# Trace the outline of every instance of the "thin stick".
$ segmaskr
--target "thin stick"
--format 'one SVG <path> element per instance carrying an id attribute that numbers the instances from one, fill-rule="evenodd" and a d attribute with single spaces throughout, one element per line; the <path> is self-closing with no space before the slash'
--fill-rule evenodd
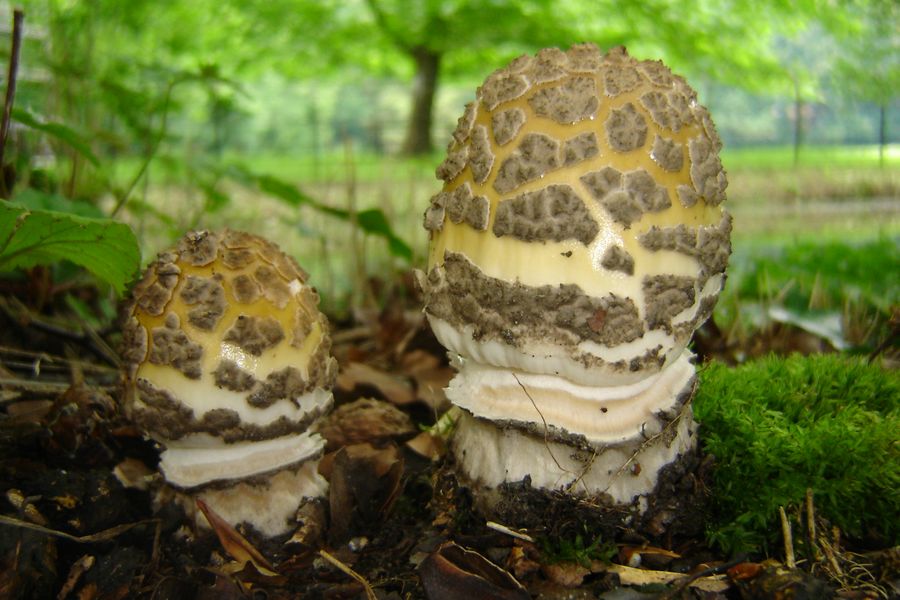
<path id="1" fill-rule="evenodd" d="M 13 378 L 0 378 L 0 389 L 7 391 L 16 391 L 29 392 L 41 394 L 54 394 L 64 392 L 73 386 L 71 383 L 61 382 L 47 382 Z M 92 385 L 91 388 L 107 391 L 111 391 L 115 389 L 116 385 L 104 385 L 102 386 Z M 0 405 L 5 401 L 0 398 Z M 12 401 L 13 399 L 7 400 Z"/>
<path id="2" fill-rule="evenodd" d="M 328 552 L 323 549 L 319 551 L 319 555 L 328 562 L 335 567 L 362 585 L 368 600 L 378 600 L 370 584 L 362 576 L 357 573 L 350 567 Z"/>
<path id="3" fill-rule="evenodd" d="M 562 472 L 572 474 L 580 477 L 579 474 L 569 470 L 562 466 L 555 456 L 550 448 L 549 441 L 549 426 L 547 422 L 532 396 L 531 395 L 515 373 L 512 374 L 514 378 L 532 404 L 542 421 L 544 429 L 544 440 L 545 446 L 551 458 L 556 465 Z"/>
<path id="4" fill-rule="evenodd" d="M 17 76 L 23 29 L 24 13 L 21 9 L 14 9 L 13 21 L 12 44 L 8 69 L 6 90 L 2 120 L 0 124 L 0 197 L 8 200 L 9 192 L 6 188 L 5 176 L 1 176 L 4 164 L 6 142 L 8 138 L 9 128 L 16 90 Z"/>
<path id="5" fill-rule="evenodd" d="M 786 515 L 784 508 L 780 506 L 779 511 L 784 541 L 786 560 L 786 566 L 790 569 L 795 569 L 796 567 L 791 526 Z"/>
<path id="6" fill-rule="evenodd" d="M 490 529 L 530 543 L 535 543 L 535 539 L 529 535 L 525 534 L 493 521 L 487 521 L 486 526 Z"/>
<path id="7" fill-rule="evenodd" d="M 815 520 L 815 512 L 813 498 L 813 492 L 812 488 L 807 488 L 806 493 L 807 531 L 810 553 L 811 563 L 818 562 L 821 558 L 820 550 L 816 542 L 817 538 Z M 812 570 L 814 564 L 810 564 L 810 570 Z"/>
<path id="8" fill-rule="evenodd" d="M 149 519 L 127 524 L 119 525 L 93 534 L 82 536 L 77 536 L 4 515 L 0 515 L 0 524 L 31 530 L 33 531 L 79 543 L 96 543 L 110 540 L 131 529 L 138 526 L 159 523 L 159 519 Z"/>

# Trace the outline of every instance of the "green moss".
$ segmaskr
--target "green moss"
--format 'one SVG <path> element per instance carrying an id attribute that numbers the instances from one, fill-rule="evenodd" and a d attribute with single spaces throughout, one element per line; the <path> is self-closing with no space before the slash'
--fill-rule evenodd
<path id="1" fill-rule="evenodd" d="M 717 465 L 713 477 L 713 519 L 709 529 L 711 542 L 729 552 L 765 551 L 780 538 L 778 506 L 789 508 L 802 502 L 807 488 L 813 488 L 817 512 L 850 536 L 880 535 L 888 543 L 897 544 L 900 532 L 900 374 L 846 356 L 822 355 L 806 357 L 766 358 L 733 369 L 719 363 L 706 364 L 700 372 L 701 383 L 694 404 L 695 416 L 701 424 L 701 442 L 706 452 L 715 455 Z"/>

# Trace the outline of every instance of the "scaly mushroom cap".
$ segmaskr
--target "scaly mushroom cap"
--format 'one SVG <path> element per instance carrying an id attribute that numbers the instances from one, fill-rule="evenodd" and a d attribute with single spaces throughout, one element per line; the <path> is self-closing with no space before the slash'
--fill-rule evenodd
<path id="1" fill-rule="evenodd" d="M 449 349 L 477 363 L 538 374 L 558 375 L 583 386 L 630 385 L 656 373 L 681 355 L 695 329 L 710 315 L 723 282 L 730 249 L 731 218 L 720 205 L 725 198 L 726 179 L 718 154 L 721 144 L 707 110 L 697 103 L 695 91 L 660 62 L 636 61 L 620 47 L 603 56 L 593 44 L 580 44 L 566 51 L 544 49 L 535 57 L 523 56 L 489 76 L 459 121 L 445 159 L 436 172 L 445 183 L 425 213 L 425 226 L 431 233 L 428 273 L 419 280 L 425 292 L 427 315 L 439 340 Z"/>
<path id="2" fill-rule="evenodd" d="M 125 350 L 129 382 L 134 388 L 128 411 L 136 423 L 166 447 L 160 466 L 169 484 L 189 489 L 216 481 L 239 480 L 296 465 L 321 454 L 324 441 L 308 428 L 332 403 L 331 389 L 337 370 L 330 348 L 327 318 L 317 309 L 318 297 L 301 268 L 272 243 L 251 234 L 228 230 L 218 233 L 204 231 L 188 233 L 173 250 L 160 254 L 134 289 L 125 324 Z"/>

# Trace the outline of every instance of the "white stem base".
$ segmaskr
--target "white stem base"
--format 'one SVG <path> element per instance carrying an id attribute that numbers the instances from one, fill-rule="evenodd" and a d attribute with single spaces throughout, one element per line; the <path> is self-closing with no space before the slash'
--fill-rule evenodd
<path id="1" fill-rule="evenodd" d="M 604 495 L 617 504 L 637 504 L 640 514 L 647 507 L 646 498 L 658 487 L 660 470 L 696 448 L 696 426 L 690 405 L 696 371 L 685 354 L 644 385 L 588 388 L 561 381 L 543 381 L 547 377 L 524 376 L 489 368 L 463 369 L 450 386 L 447 396 L 464 409 L 457 424 L 452 443 L 458 471 L 476 488 L 495 489 L 505 483 L 516 483 L 530 477 L 531 488 L 547 490 L 564 490 L 575 496 L 589 497 Z"/>
<path id="2" fill-rule="evenodd" d="M 267 537 L 273 537 L 287 533 L 297 526 L 296 513 L 306 500 L 323 497 L 327 495 L 328 483 L 318 472 L 318 460 L 309 460 L 295 468 L 288 468 L 266 477 L 260 477 L 258 481 L 243 481 L 219 488 L 207 488 L 191 493 L 168 488 L 198 526 L 205 528 L 211 527 L 196 505 L 196 500 L 201 499 L 217 514 L 234 527 L 243 522 L 252 525 L 258 532 Z"/>

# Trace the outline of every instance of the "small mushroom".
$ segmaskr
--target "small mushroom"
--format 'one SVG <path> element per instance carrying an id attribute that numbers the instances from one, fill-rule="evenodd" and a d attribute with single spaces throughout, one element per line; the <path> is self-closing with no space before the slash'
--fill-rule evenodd
<path id="1" fill-rule="evenodd" d="M 195 499 L 201 499 L 229 524 L 247 523 L 267 537 L 286 533 L 297 510 L 306 498 L 323 497 L 328 484 L 316 470 L 325 442 L 314 430 L 319 418 L 330 409 L 337 366 L 331 354 L 327 318 L 317 309 L 318 295 L 306 282 L 307 276 L 295 262 L 265 238 L 229 229 L 219 233 L 202 231 L 188 233 L 174 249 L 160 254 L 134 288 L 124 321 L 124 353 L 127 365 L 128 413 L 134 422 L 163 447 L 159 467 L 168 487 L 193 515 Z"/>
<path id="2" fill-rule="evenodd" d="M 730 248 L 731 217 L 721 207 L 727 180 L 718 155 L 721 144 L 709 115 L 685 81 L 659 62 L 635 60 L 619 47 L 603 55 L 593 44 L 581 44 L 565 52 L 546 50 L 533 57 L 522 57 L 487 78 L 453 134 L 445 163 L 436 171 L 445 183 L 426 212 L 425 227 L 431 232 L 427 272 L 416 274 L 424 291 L 428 321 L 458 370 L 446 393 L 463 412 L 452 445 L 461 479 L 471 485 L 483 510 L 510 524 L 518 519 L 511 507 L 524 487 L 567 497 L 601 499 L 614 513 L 644 518 L 658 531 L 671 519 L 672 507 L 663 494 L 696 458 L 696 428 L 690 407 L 696 373 L 687 346 L 695 329 L 709 317 L 723 284 Z"/>

